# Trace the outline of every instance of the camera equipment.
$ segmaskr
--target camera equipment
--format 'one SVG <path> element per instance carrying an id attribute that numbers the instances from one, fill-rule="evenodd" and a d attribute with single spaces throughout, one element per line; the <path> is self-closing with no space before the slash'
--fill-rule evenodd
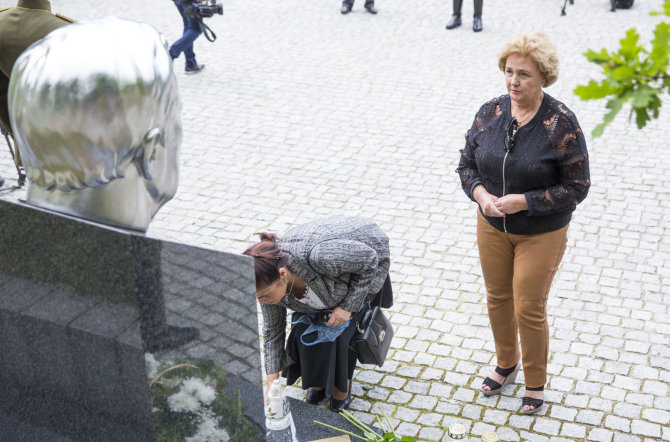
<path id="1" fill-rule="evenodd" d="M 208 18 L 213 16 L 214 14 L 223 15 L 223 7 L 221 3 L 216 3 L 216 0 L 205 0 L 201 2 L 197 1 L 192 2 L 186 9 L 184 13 L 188 16 L 196 18 L 198 20 L 201 31 L 209 42 L 213 42 L 217 39 L 216 34 L 203 22 L 203 18 Z"/>
<path id="2" fill-rule="evenodd" d="M 216 3 L 216 0 L 206 0 L 202 2 L 194 2 L 186 9 L 186 14 L 196 18 L 208 18 L 213 16 L 214 14 L 223 15 L 223 7 L 221 3 Z"/>

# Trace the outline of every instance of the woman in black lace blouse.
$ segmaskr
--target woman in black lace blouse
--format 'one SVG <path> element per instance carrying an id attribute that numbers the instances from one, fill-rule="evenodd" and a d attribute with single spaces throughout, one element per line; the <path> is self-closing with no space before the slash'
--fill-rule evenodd
<path id="1" fill-rule="evenodd" d="M 543 92 L 542 88 L 555 83 L 558 75 L 558 59 L 555 50 L 546 35 L 538 33 L 528 34 L 522 33 L 506 44 L 499 56 L 499 67 L 505 76 L 508 94 L 489 101 L 480 108 L 467 134 L 458 169 L 464 193 L 479 205 L 477 217 L 477 241 L 487 295 L 487 306 L 496 349 L 497 367 L 483 382 L 482 390 L 485 395 L 499 394 L 504 386 L 514 382 L 522 363 L 525 376 L 526 388 L 522 403 L 522 413 L 529 414 L 537 412 L 543 405 L 549 334 L 546 315 L 546 304 L 551 282 L 565 252 L 567 228 L 577 204 L 586 197 L 590 184 L 588 156 L 584 135 L 574 114 L 562 103 Z M 521 353 L 517 342 L 517 334 L 520 339 Z"/>

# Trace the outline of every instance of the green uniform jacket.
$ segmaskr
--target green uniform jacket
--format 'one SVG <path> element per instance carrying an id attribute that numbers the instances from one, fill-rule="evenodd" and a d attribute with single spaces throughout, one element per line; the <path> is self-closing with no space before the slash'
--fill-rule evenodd
<path id="1" fill-rule="evenodd" d="M 73 21 L 62 16 L 52 14 L 49 0 L 19 0 L 17 6 L 0 11 L 0 123 L 11 133 L 8 108 L 8 99 L 7 95 L 10 75 L 14 64 L 19 55 L 33 43 L 47 35 L 51 31 Z M 16 160 L 18 165 L 20 161 L 17 156 Z"/>

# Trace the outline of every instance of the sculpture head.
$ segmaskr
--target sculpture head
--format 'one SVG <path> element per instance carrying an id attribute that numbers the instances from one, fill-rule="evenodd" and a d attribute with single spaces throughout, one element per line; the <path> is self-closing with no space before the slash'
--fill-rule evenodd
<path id="1" fill-rule="evenodd" d="M 112 17 L 80 22 L 55 30 L 31 46 L 17 59 L 11 75 L 8 95 L 11 122 L 28 178 L 27 203 L 101 223 L 144 231 L 159 208 L 175 195 L 178 183 L 178 155 L 182 137 L 178 88 L 165 38 L 151 25 Z"/>

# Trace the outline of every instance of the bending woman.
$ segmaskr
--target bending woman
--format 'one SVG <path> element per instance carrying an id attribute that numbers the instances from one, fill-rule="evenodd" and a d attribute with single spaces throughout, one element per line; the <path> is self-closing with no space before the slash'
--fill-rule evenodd
<path id="1" fill-rule="evenodd" d="M 257 298 L 262 307 L 263 319 L 263 335 L 267 386 L 266 395 L 271 385 L 279 376 L 280 370 L 290 386 L 302 376 L 302 387 L 307 390 L 307 402 L 316 404 L 331 395 L 330 406 L 337 413 L 351 404 L 351 381 L 356 363 L 356 354 L 349 349 L 349 344 L 356 331 L 356 320 L 362 316 L 372 303 L 388 307 L 392 306 L 392 292 L 388 275 L 390 260 L 388 238 L 374 222 L 365 219 L 349 217 L 333 217 L 314 221 L 291 228 L 280 240 L 273 234 L 260 233 L 261 240 L 243 253 L 254 258 L 255 266 Z M 327 325 L 330 336 L 310 346 L 317 338 L 316 333 L 302 335 L 310 325 L 321 321 Z M 291 332 L 285 345 L 287 308 L 293 311 Z"/>

